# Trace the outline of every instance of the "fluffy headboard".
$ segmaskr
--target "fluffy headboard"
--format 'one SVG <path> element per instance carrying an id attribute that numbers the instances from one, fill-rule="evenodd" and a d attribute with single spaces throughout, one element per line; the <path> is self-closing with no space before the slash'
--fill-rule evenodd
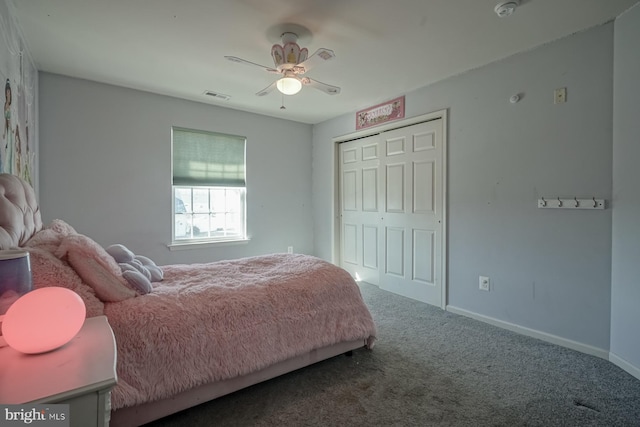
<path id="1" fill-rule="evenodd" d="M 41 230 L 43 226 L 39 208 L 33 188 L 25 181 L 14 175 L 4 173 L 0 175 L 0 249 L 8 249 L 14 247 L 20 247 L 37 232 Z"/>

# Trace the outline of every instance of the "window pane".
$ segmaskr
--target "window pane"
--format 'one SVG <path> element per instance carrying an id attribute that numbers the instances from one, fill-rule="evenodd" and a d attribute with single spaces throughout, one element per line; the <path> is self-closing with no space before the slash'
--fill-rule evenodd
<path id="1" fill-rule="evenodd" d="M 245 238 L 245 230 L 244 199 L 245 189 L 234 187 L 176 187 L 174 189 L 176 208 L 174 214 L 175 223 L 174 234 L 174 240 L 180 240 L 193 241 L 211 239 Z"/>
<path id="2" fill-rule="evenodd" d="M 209 201 L 209 192 L 210 192 L 209 188 L 199 187 L 195 187 L 193 190 L 193 213 L 206 213 L 210 212 Z"/>
<path id="3" fill-rule="evenodd" d="M 216 212 L 223 211 L 224 211 L 224 207 L 226 203 L 225 200 L 225 192 L 226 191 L 222 190 L 213 189 L 211 192 L 212 196 L 212 211 Z"/>
<path id="4" fill-rule="evenodd" d="M 176 188 L 174 193 L 175 195 L 175 213 L 187 213 L 187 206 L 190 206 L 191 193 L 191 189 Z"/>
<path id="5" fill-rule="evenodd" d="M 179 213 L 175 213 L 175 223 L 174 227 L 175 238 L 181 239 L 188 238 L 188 220 L 185 214 Z"/>
<path id="6" fill-rule="evenodd" d="M 203 237 L 202 234 L 208 234 L 210 230 L 210 225 L 209 220 L 210 216 L 207 212 L 207 214 L 193 214 L 193 231 L 194 237 Z"/>

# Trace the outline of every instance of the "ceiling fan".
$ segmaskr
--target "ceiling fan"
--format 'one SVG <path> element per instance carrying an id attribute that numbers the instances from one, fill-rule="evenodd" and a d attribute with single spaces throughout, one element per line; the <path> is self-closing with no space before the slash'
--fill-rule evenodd
<path id="1" fill-rule="evenodd" d="M 319 48 L 313 55 L 309 56 L 307 48 L 302 48 L 297 44 L 298 34 L 288 31 L 281 34 L 282 45 L 275 43 L 270 51 L 276 68 L 265 66 L 232 56 L 224 56 L 231 61 L 260 67 L 268 72 L 283 76 L 262 90 L 255 94 L 259 96 L 267 95 L 276 88 L 285 95 L 293 95 L 299 92 L 303 85 L 312 87 L 330 95 L 340 94 L 340 87 L 323 83 L 304 76 L 305 73 L 318 64 L 335 58 L 335 54 L 331 49 Z"/>

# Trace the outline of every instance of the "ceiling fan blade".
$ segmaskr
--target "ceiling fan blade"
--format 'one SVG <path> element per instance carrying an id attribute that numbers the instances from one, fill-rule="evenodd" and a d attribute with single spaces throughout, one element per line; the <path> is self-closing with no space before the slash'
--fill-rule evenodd
<path id="1" fill-rule="evenodd" d="M 312 87 L 326 93 L 330 95 L 335 95 L 341 93 L 341 88 L 339 87 L 327 84 L 305 77 L 305 78 L 300 79 L 304 85 Z"/>
<path id="2" fill-rule="evenodd" d="M 280 71 L 271 67 L 264 66 L 259 64 L 242 59 L 237 57 L 231 56 L 225 56 L 225 58 L 233 62 L 250 65 L 256 66 L 261 68 L 269 72 L 273 73 L 280 74 Z"/>
<path id="3" fill-rule="evenodd" d="M 274 82 L 267 87 L 256 93 L 257 96 L 264 96 L 272 92 L 276 87 L 276 82 Z"/>
<path id="4" fill-rule="evenodd" d="M 297 65 L 296 67 L 301 67 L 305 70 L 301 74 L 308 71 L 315 66 L 325 61 L 335 58 L 335 54 L 331 49 L 320 48 L 304 61 Z"/>

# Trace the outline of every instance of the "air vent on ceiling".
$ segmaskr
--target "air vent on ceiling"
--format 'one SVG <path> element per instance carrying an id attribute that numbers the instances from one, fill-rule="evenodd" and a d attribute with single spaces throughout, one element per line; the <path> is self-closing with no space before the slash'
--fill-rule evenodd
<path id="1" fill-rule="evenodd" d="M 205 91 L 204 94 L 218 99 L 227 101 L 228 100 L 232 97 L 231 96 L 215 92 L 211 91 Z"/>

